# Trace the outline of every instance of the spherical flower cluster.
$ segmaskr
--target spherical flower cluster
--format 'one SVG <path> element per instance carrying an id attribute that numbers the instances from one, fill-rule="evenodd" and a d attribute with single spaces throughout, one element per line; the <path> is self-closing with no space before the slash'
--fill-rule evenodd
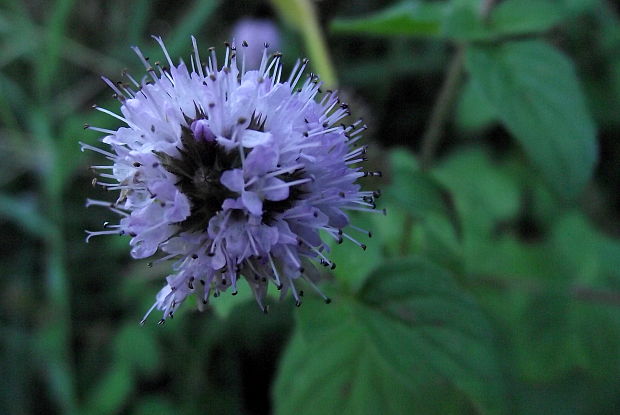
<path id="1" fill-rule="evenodd" d="M 161 255 L 158 261 L 175 259 L 172 273 L 145 318 L 155 307 L 163 312 L 162 322 L 173 314 L 189 294 L 198 295 L 200 307 L 227 290 L 237 293 L 238 280 L 243 277 L 251 288 L 260 307 L 266 312 L 265 296 L 270 283 L 283 293 L 291 291 L 297 305 L 302 304 L 296 282 L 302 278 L 329 302 L 316 286 L 318 274 L 313 264 L 336 267 L 327 255 L 329 248 L 320 236 L 332 238 L 339 242 L 347 239 L 365 249 L 364 245 L 343 230 L 349 223 L 346 210 L 374 211 L 377 192 L 360 190 L 356 179 L 379 172 L 366 172 L 356 165 L 365 160 L 366 147 L 357 145 L 364 127 L 360 121 L 347 125 L 338 123 L 350 113 L 333 92 L 321 92 L 319 79 L 311 73 L 301 81 L 308 60 L 298 61 L 288 78 L 283 80 L 280 53 L 268 58 L 266 48 L 258 70 L 247 70 L 234 45 L 227 45 L 225 58 L 220 68 L 213 48 L 204 66 L 194 38 L 190 69 L 182 60 L 177 66 L 173 63 L 161 39 L 157 38 L 169 66 L 151 65 L 138 48 L 134 49 L 146 67 L 147 74 L 141 82 L 126 74 L 132 85 L 105 80 L 121 103 L 121 115 L 99 107 L 95 108 L 122 121 L 126 126 L 111 130 L 89 126 L 85 127 L 107 134 L 100 140 L 111 148 L 106 150 L 82 143 L 82 147 L 103 154 L 113 164 L 93 166 L 100 173 L 95 183 L 120 194 L 115 202 L 88 199 L 87 204 L 105 206 L 121 217 L 119 224 L 105 223 L 102 231 L 88 232 L 87 240 L 96 235 L 113 234 L 130 235 L 131 257 L 144 258 Z"/>

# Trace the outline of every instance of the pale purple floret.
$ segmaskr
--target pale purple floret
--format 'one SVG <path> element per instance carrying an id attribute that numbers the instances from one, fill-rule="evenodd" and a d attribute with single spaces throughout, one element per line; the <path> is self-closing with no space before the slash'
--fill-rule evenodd
<path id="1" fill-rule="evenodd" d="M 358 121 L 351 125 L 338 124 L 350 113 L 333 92 L 321 93 L 319 79 L 312 74 L 301 80 L 307 61 L 299 61 L 286 81 L 282 79 L 282 67 L 279 53 L 269 59 L 265 49 L 258 70 L 238 70 L 236 46 L 228 46 L 222 67 L 218 66 L 214 51 L 204 66 L 193 38 L 194 51 L 189 68 L 182 61 L 175 66 L 160 38 L 156 38 L 162 48 L 169 66 L 153 68 L 137 48 L 136 52 L 147 68 L 147 76 L 139 82 L 127 75 L 133 86 L 106 81 L 121 102 L 121 115 L 96 107 L 127 124 L 115 131 L 87 126 L 106 134 L 101 140 L 111 148 L 104 150 L 85 144 L 81 148 L 98 152 L 111 161 L 112 165 L 92 166 L 103 171 L 97 184 L 121 193 L 115 202 L 88 200 L 87 205 L 106 206 L 122 217 L 117 225 L 104 224 L 105 231 L 89 232 L 88 238 L 103 234 L 125 234 L 131 237 L 131 254 L 135 259 L 162 255 L 157 261 L 175 259 L 172 272 L 148 314 L 155 308 L 163 312 L 162 322 L 174 312 L 189 294 L 197 295 L 201 306 L 228 289 L 236 294 L 238 278 L 244 277 L 262 309 L 266 311 L 265 298 L 269 284 L 274 284 L 283 294 L 290 290 L 298 305 L 301 301 L 295 281 L 302 278 L 328 300 L 315 285 L 318 274 L 314 268 L 315 262 L 330 267 L 336 266 L 327 256 L 328 246 L 321 238 L 321 232 L 339 242 L 346 238 L 366 249 L 363 245 L 342 230 L 349 224 L 346 210 L 374 211 L 377 192 L 361 191 L 356 179 L 379 173 L 365 172 L 355 165 L 365 160 L 365 147 L 356 146 L 365 127 Z"/>
<path id="2" fill-rule="evenodd" d="M 246 40 L 250 42 L 244 54 L 245 63 L 248 68 L 254 68 L 259 66 L 263 55 L 263 45 L 268 44 L 268 52 L 273 52 L 278 50 L 280 46 L 280 35 L 279 30 L 274 21 L 264 18 L 259 18 L 245 17 L 237 21 L 234 26 L 232 32 L 232 38 L 238 41 Z"/>

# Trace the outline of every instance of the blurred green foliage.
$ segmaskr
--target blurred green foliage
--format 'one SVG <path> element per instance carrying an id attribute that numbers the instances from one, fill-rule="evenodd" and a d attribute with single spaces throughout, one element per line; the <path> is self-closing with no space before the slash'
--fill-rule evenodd
<path id="1" fill-rule="evenodd" d="M 262 1 L 134 1 L 6 0 L 0 4 L 0 273 L 1 413 L 132 414 L 264 413 L 431 414 L 612 414 L 620 411 L 620 117 L 620 28 L 617 5 L 601 0 L 490 0 L 311 2 L 272 1 L 273 11 Z M 367 252 L 352 244 L 334 245 L 332 255 L 339 267 L 325 275 L 324 289 L 334 301 L 326 306 L 309 290 L 301 309 L 273 298 L 269 315 L 263 315 L 243 287 L 238 296 L 223 295 L 203 314 L 193 311 L 191 301 L 166 326 L 137 325 L 168 271 L 165 263 L 152 268 L 129 258 L 125 238 L 99 239 L 85 245 L 83 229 L 97 227 L 106 219 L 105 212 L 84 209 L 85 197 L 107 198 L 101 190 L 90 188 L 89 164 L 98 164 L 97 155 L 79 153 L 78 140 L 95 143 L 97 135 L 81 131 L 82 122 L 115 129 L 115 120 L 87 111 L 94 101 L 107 108 L 116 108 L 99 74 L 116 79 L 126 66 L 136 74 L 140 66 L 127 47 L 137 43 L 147 55 L 160 56 L 149 34 L 163 34 L 172 56 L 189 56 L 192 33 L 204 47 L 225 41 L 235 21 L 245 15 L 280 17 L 286 65 L 305 53 L 317 57 L 314 70 L 332 71 L 354 113 L 364 117 L 369 126 L 370 163 L 386 172 L 385 177 L 366 184 L 381 187 L 387 215 L 353 215 L 353 224 L 373 231 L 372 239 L 361 233 Z"/>

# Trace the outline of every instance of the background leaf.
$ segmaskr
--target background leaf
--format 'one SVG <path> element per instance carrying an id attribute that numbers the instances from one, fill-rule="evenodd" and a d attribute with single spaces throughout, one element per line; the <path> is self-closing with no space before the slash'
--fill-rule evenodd
<path id="1" fill-rule="evenodd" d="M 527 154 L 555 191 L 565 197 L 573 197 L 580 192 L 592 174 L 597 155 L 595 127 L 587 108 L 572 65 L 563 55 L 545 43 L 537 41 L 524 41 L 504 44 L 500 46 L 477 46 L 469 49 L 467 62 L 471 77 L 479 84 L 488 100 L 494 105 L 502 122 L 522 146 Z"/>
<path id="2" fill-rule="evenodd" d="M 339 33 L 355 33 L 375 35 L 398 35 L 421 36 L 436 36 L 440 33 L 443 10 L 443 4 L 418 1 L 404 1 L 391 7 L 370 15 L 358 18 L 342 19 L 334 19 L 331 24 L 332 31 Z"/>
<path id="3" fill-rule="evenodd" d="M 454 402 L 460 402 L 453 410 L 475 407 L 483 413 L 501 413 L 503 409 L 503 389 L 500 372 L 495 356 L 492 331 L 474 301 L 461 292 L 448 273 L 422 259 L 409 259 L 386 264 L 373 273 L 356 298 L 337 297 L 329 307 L 316 302 L 304 306 L 304 312 L 300 316 L 300 327 L 285 355 L 276 384 L 276 414 L 329 412 L 360 413 L 375 413 L 379 407 L 391 413 L 409 413 L 416 408 L 425 413 L 445 413 Z M 447 396 L 461 395 L 463 399 L 450 402 L 432 398 L 442 395 Z M 307 406 L 307 396 L 312 396 L 317 405 Z M 305 377 L 295 376 L 303 365 Z"/>

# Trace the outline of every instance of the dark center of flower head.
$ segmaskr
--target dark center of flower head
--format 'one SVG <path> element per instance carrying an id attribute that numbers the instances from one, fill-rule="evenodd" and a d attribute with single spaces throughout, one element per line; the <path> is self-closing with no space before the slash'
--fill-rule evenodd
<path id="1" fill-rule="evenodd" d="M 191 212 L 189 217 L 179 224 L 181 231 L 204 231 L 212 217 L 222 210 L 222 203 L 229 198 L 236 198 L 240 196 L 223 185 L 220 180 L 222 175 L 225 171 L 242 167 L 242 161 L 237 149 L 230 151 L 218 144 L 205 119 L 188 120 L 189 127 L 182 125 L 181 146 L 177 147 L 180 157 L 173 157 L 163 152 L 154 152 L 164 168 L 177 177 L 176 185 L 179 190 L 188 197 L 191 207 Z M 263 200 L 263 222 L 268 224 L 272 222 L 274 214 L 283 212 L 292 207 L 295 200 L 299 199 L 303 193 L 299 186 L 290 186 L 289 191 L 289 196 L 286 200 L 277 201 Z M 291 173 L 284 173 L 276 177 L 286 182 L 297 180 L 303 178 L 303 170 L 298 170 Z M 264 120 L 253 116 L 247 128 L 264 132 Z"/>

